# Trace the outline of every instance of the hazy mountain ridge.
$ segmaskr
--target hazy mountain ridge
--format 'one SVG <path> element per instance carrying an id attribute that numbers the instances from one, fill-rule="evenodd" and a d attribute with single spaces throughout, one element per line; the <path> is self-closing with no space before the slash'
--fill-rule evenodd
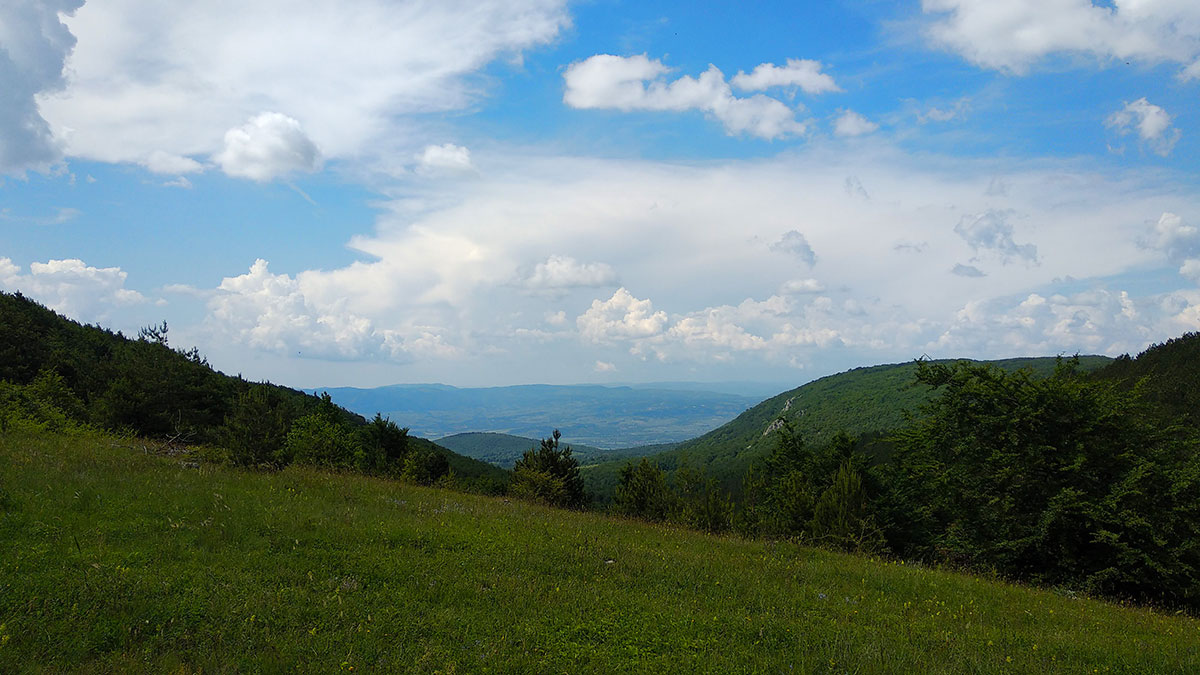
<path id="1" fill-rule="evenodd" d="M 438 384 L 390 385 L 371 389 L 347 387 L 316 388 L 304 390 L 310 392 L 328 391 L 335 401 L 348 409 L 373 414 L 378 411 L 420 436 L 439 438 L 467 432 L 493 432 L 534 439 L 548 436 L 556 428 L 572 443 L 606 450 L 683 441 L 700 435 L 726 423 L 762 399 L 721 392 L 595 385 L 524 385 L 483 388 L 461 388 Z"/>
<path id="2" fill-rule="evenodd" d="M 487 462 L 506 469 L 511 469 L 515 463 L 527 451 L 538 447 L 541 440 L 537 439 L 491 432 L 467 432 L 441 438 L 434 441 L 439 445 L 464 456 Z M 576 443 L 567 438 L 563 438 L 562 443 L 571 447 L 574 456 L 581 465 L 585 465 L 666 451 L 678 444 L 664 444 L 607 450 Z"/>

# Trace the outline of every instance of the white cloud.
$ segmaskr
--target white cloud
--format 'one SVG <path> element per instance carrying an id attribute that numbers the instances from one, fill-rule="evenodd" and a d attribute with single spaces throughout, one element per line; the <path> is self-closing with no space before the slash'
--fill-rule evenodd
<path id="1" fill-rule="evenodd" d="M 532 291 L 558 292 L 574 288 L 613 286 L 619 283 L 615 271 L 606 263 L 580 263 L 570 256 L 558 255 L 551 255 L 546 261 L 538 263 L 530 274 L 523 281 L 524 286 Z"/>
<path id="2" fill-rule="evenodd" d="M 1032 293 L 1022 298 L 972 301 L 959 311 L 953 324 L 928 347 L 940 354 L 967 353 L 984 353 L 1009 356 L 1065 353 L 1104 354 L 1137 353 L 1151 342 L 1200 328 L 1200 293 L 1176 292 L 1136 299 L 1125 292 L 1099 288 L 1069 295 Z"/>
<path id="3" fill-rule="evenodd" d="M 816 254 L 803 234 L 795 230 L 790 230 L 769 247 L 771 251 L 793 255 L 810 266 L 815 265 L 816 261 Z"/>
<path id="4" fill-rule="evenodd" d="M 1172 117 L 1161 107 L 1151 104 L 1144 97 L 1133 102 L 1129 102 L 1121 109 L 1111 114 L 1106 120 L 1106 126 L 1114 129 L 1120 134 L 1125 135 L 1135 128 L 1140 139 L 1152 148 L 1154 152 L 1166 157 L 1171 152 L 1181 135 L 1180 130 L 1171 126 Z"/>
<path id="5" fill-rule="evenodd" d="M 64 61 L 75 45 L 75 38 L 60 20 L 60 14 L 72 14 L 83 4 L 83 0 L 46 0 L 42 2 L 5 2 L 0 5 L 0 93 L 0 159 L 0 174 L 22 174 L 27 170 L 46 170 L 61 157 L 60 142 L 55 139 L 53 129 L 43 117 L 34 98 L 40 93 L 56 91 L 64 85 L 63 71 Z"/>
<path id="6" fill-rule="evenodd" d="M 667 322 L 667 315 L 661 311 L 655 311 L 650 299 L 638 300 L 623 287 L 617 290 L 608 300 L 594 300 L 589 309 L 576 318 L 576 323 L 581 336 L 593 342 L 608 342 L 620 339 L 643 338 L 655 335 L 662 332 Z"/>
<path id="7" fill-rule="evenodd" d="M 852 137 L 870 134 L 878 129 L 879 125 L 871 121 L 862 115 L 851 110 L 845 110 L 834 122 L 834 134 L 841 137 Z"/>
<path id="8" fill-rule="evenodd" d="M 760 91 L 775 87 L 786 87 L 795 86 L 809 94 L 816 94 L 842 91 L 831 76 L 820 71 L 823 66 L 819 61 L 804 59 L 787 59 L 786 66 L 781 67 L 768 63 L 759 64 L 749 75 L 741 71 L 730 80 L 733 86 L 744 91 Z"/>
<path id="9" fill-rule="evenodd" d="M 319 163 L 319 152 L 312 140 L 306 135 L 298 121 L 280 113 L 264 112 L 252 118 L 243 125 L 228 130 L 224 137 L 224 147 L 214 158 L 225 173 L 231 176 L 251 179 L 257 181 L 267 181 L 296 172 L 307 172 L 315 170 Z"/>
<path id="10" fill-rule="evenodd" d="M 713 66 L 696 78 L 684 76 L 669 82 L 664 77 L 670 70 L 658 60 L 641 55 L 628 57 L 600 54 L 569 65 L 564 75 L 565 85 L 564 102 L 571 107 L 583 109 L 614 109 L 624 111 L 675 111 L 700 110 L 721 121 L 729 135 L 748 134 L 769 140 L 789 136 L 805 134 L 806 125 L 795 120 L 795 112 L 781 101 L 759 94 L 746 98 L 735 97 L 720 70 Z"/>
<path id="11" fill-rule="evenodd" d="M 970 99 L 966 97 L 955 100 L 951 105 L 940 107 L 931 105 L 926 109 L 917 112 L 917 120 L 922 124 L 930 122 L 942 123 L 965 117 L 970 110 Z"/>
<path id="12" fill-rule="evenodd" d="M 978 278 L 986 276 L 985 273 L 975 266 L 958 263 L 952 268 L 951 273 L 959 276 L 971 278 Z"/>
<path id="13" fill-rule="evenodd" d="M 237 343 L 264 350 L 307 357 L 342 359 L 366 359 L 386 357 L 402 360 L 407 356 L 403 339 L 397 333 L 377 330 L 369 319 L 346 310 L 335 303 L 323 303 L 308 292 L 311 284 L 300 278 L 269 272 L 267 260 L 258 259 L 245 275 L 225 278 L 207 303 L 211 322 L 219 332 L 229 336 Z"/>
<path id="14" fill-rule="evenodd" d="M 435 174 L 440 172 L 453 173 L 471 173 L 475 171 L 471 161 L 470 152 L 468 148 L 450 143 L 439 145 L 428 145 L 416 157 L 418 164 L 418 172 L 429 174 Z"/>
<path id="15" fill-rule="evenodd" d="M 1180 265 L 1179 274 L 1200 283 L 1200 228 L 1186 223 L 1179 215 L 1164 211 L 1147 237 L 1142 238 L 1142 244 L 1147 247 L 1161 251 L 1172 264 Z"/>
<path id="16" fill-rule="evenodd" d="M 977 252 L 988 251 L 997 254 L 1000 260 L 1006 263 L 1012 258 L 1021 259 L 1028 263 L 1037 263 L 1037 247 L 1032 244 L 1017 244 L 1014 240 L 1014 228 L 1008 221 L 1015 213 L 1010 210 L 988 209 L 983 212 L 963 215 L 953 230 Z"/>
<path id="17" fill-rule="evenodd" d="M 204 170 L 203 165 L 191 158 L 172 154 L 159 150 L 154 150 L 140 163 L 150 171 L 157 174 L 178 175 L 200 172 Z"/>
<path id="18" fill-rule="evenodd" d="M 550 43 L 570 21 L 564 0 L 450 0 L 434 3 L 417 0 L 316 0 L 300 3 L 278 0 L 164 3 L 157 0 L 108 0 L 87 3 L 66 23 L 79 42 L 67 65 L 72 77 L 65 91 L 38 96 L 41 111 L 53 130 L 73 129 L 61 137 L 70 156 L 109 162 L 142 162 L 155 150 L 179 157 L 208 158 L 224 149 L 224 133 L 262 111 L 278 111 L 302 121 L 307 135 L 327 159 L 369 161 L 398 156 L 409 157 L 423 146 L 414 114 L 462 109 L 486 94 L 486 82 L 476 76 L 492 60 L 517 56 L 523 50 Z"/>
<path id="19" fill-rule="evenodd" d="M 175 187 L 183 189 L 192 189 L 193 185 L 189 179 L 183 176 L 180 176 L 174 179 L 163 183 L 163 187 Z"/>
<path id="20" fill-rule="evenodd" d="M 593 370 L 597 373 L 607 373 L 614 372 L 618 369 L 614 363 L 597 360 L 595 363 Z"/>
<path id="21" fill-rule="evenodd" d="M 969 61 L 981 66 L 1021 74 L 1047 56 L 1058 54 L 1090 57 L 1101 62 L 1133 59 L 1150 63 L 1175 63 L 1186 67 L 1185 77 L 1193 74 L 1200 51 L 1200 4 L 1187 0 L 1114 0 L 1110 5 L 1081 0 L 922 0 L 923 11 L 936 15 L 928 29 L 928 35 L 936 43 L 960 54 Z"/>
<path id="22" fill-rule="evenodd" d="M 795 279 L 786 281 L 780 288 L 780 293 L 785 294 L 805 294 L 820 293 L 826 291 L 825 286 L 816 279 L 810 278 L 805 279 Z"/>
<path id="23" fill-rule="evenodd" d="M 100 268 L 89 266 L 79 259 L 50 260 L 44 263 L 33 262 L 27 275 L 8 258 L 0 258 L 0 288 L 10 292 L 20 292 L 63 314 L 85 321 L 94 321 L 106 318 L 113 309 L 144 303 L 147 299 L 139 292 L 124 288 L 127 273 L 118 267 Z"/>

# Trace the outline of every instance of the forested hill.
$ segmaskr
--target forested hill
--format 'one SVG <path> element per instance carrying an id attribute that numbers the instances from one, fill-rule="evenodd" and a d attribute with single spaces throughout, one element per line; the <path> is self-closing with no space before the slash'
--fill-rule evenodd
<path id="1" fill-rule="evenodd" d="M 1145 397 L 1172 422 L 1200 429 L 1200 333 L 1193 332 L 1152 346 L 1141 353 L 1135 359 L 1125 355 L 1094 372 L 1093 377 L 1118 381 L 1124 387 L 1140 387 Z"/>
<path id="2" fill-rule="evenodd" d="M 730 422 L 694 439 L 681 443 L 674 449 L 653 456 L 653 460 L 668 471 L 675 469 L 682 461 L 720 481 L 729 489 L 736 490 L 749 465 L 766 457 L 778 442 L 771 431 L 780 417 L 794 423 L 807 442 L 819 445 L 829 441 L 837 432 L 844 431 L 855 437 L 889 432 L 903 425 L 905 412 L 914 412 L 918 405 L 931 399 L 934 394 L 928 387 L 916 383 L 916 362 L 858 368 L 818 379 L 768 399 L 749 409 Z M 585 468 L 588 487 L 603 498 L 612 494 L 624 459 Z M 1053 371 L 1058 359 L 1053 357 L 996 360 L 988 362 L 1010 371 L 1028 367 L 1038 374 L 1047 375 Z M 1113 360 L 1104 356 L 1080 356 L 1080 370 L 1096 370 Z"/>
<path id="3" fill-rule="evenodd" d="M 75 422 L 179 444 L 213 444 L 228 450 L 234 463 L 277 466 L 294 461 L 380 473 L 402 471 L 407 460 L 425 478 L 453 469 L 461 478 L 503 485 L 505 472 L 484 463 L 460 456 L 423 439 L 407 437 L 407 431 L 388 420 L 367 421 L 363 417 L 335 405 L 327 398 L 268 383 L 256 383 L 215 371 L 196 349 L 182 351 L 170 347 L 167 324 L 144 328 L 136 338 L 72 321 L 21 295 L 0 293 L 0 421 L 14 415 L 48 424 Z"/>

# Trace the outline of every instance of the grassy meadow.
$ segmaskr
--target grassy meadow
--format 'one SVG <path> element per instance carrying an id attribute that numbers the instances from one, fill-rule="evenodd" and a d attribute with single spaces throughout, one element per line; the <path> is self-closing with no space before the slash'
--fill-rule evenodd
<path id="1" fill-rule="evenodd" d="M 278 473 L 259 473 L 145 453 L 135 442 L 97 433 L 63 434 L 13 428 L 0 433 L 0 672 L 348 672 L 533 673 L 640 672 L 997 673 L 1013 672 L 1200 673 L 1200 620 L 963 575 L 779 543 L 704 535 L 693 531 L 292 466 Z"/>

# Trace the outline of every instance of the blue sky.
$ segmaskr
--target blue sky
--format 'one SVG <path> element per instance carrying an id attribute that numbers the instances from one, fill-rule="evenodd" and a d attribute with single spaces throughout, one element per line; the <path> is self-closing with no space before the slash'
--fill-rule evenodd
<path id="1" fill-rule="evenodd" d="M 1124 353 L 1200 328 L 1200 196 L 1197 103 L 1200 92 L 1200 6 L 1190 0 L 1095 3 L 1082 0 L 766 3 L 693 3 L 533 0 L 453 2 L 246 0 L 175 5 L 141 0 L 25 0 L 0 7 L 0 289 L 24 293 L 74 318 L 127 331 L 166 319 L 174 346 L 198 346 L 219 369 L 300 387 L 438 381 L 461 385 L 679 380 L 800 382 L 846 368 L 930 356 L 985 358 L 1066 353 Z"/>

